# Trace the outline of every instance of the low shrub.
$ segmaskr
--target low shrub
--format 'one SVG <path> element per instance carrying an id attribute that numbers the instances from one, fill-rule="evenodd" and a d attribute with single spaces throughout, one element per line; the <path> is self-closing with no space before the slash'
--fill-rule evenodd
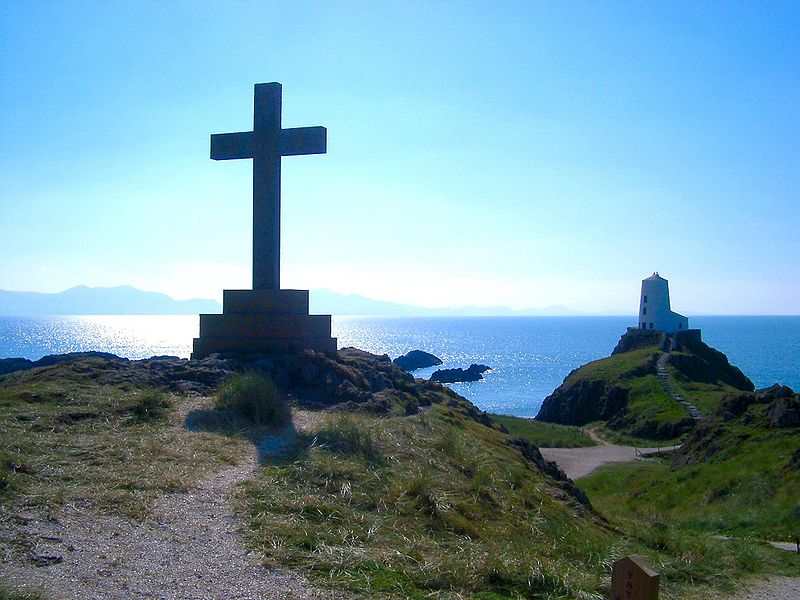
<path id="1" fill-rule="evenodd" d="M 133 398 L 128 408 L 134 421 L 139 422 L 146 422 L 158 420 L 164 416 L 171 406 L 170 400 L 167 394 L 151 387 L 140 391 Z"/>
<path id="2" fill-rule="evenodd" d="M 381 462 L 380 452 L 372 433 L 372 425 L 362 417 L 346 413 L 333 413 L 327 420 L 316 436 L 319 442 L 334 452 L 345 454 L 357 454 L 371 462 Z"/>
<path id="3" fill-rule="evenodd" d="M 219 390 L 215 404 L 216 408 L 227 411 L 251 423 L 259 425 L 279 424 L 287 421 L 290 415 L 290 408 L 285 398 L 281 396 L 272 380 L 267 376 L 256 373 L 246 373 L 237 375 Z"/>

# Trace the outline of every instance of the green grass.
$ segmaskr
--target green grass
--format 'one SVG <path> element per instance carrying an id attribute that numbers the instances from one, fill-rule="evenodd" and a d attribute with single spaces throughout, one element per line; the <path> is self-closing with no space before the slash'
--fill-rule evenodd
<path id="1" fill-rule="evenodd" d="M 16 587 L 0 581 L 0 600 L 45 600 L 46 597 L 38 591 L 23 591 Z"/>
<path id="2" fill-rule="evenodd" d="M 649 528 L 629 525 L 622 529 L 563 499 L 565 495 L 520 456 L 504 434 L 469 419 L 452 407 L 437 405 L 415 416 L 383 418 L 369 415 L 331 415 L 316 435 L 309 434 L 300 450 L 286 460 L 267 466 L 256 480 L 249 483 L 238 507 L 250 525 L 249 543 L 263 555 L 266 563 L 301 570 L 319 585 L 347 590 L 363 598 L 578 598 L 599 600 L 607 597 L 611 563 L 630 552 L 644 554 L 662 573 L 662 599 L 718 597 L 719 591 L 730 590 L 736 577 L 780 568 L 772 554 L 747 544 L 735 547 L 711 537 L 670 530 L 667 544 Z"/>
<path id="3" fill-rule="evenodd" d="M 215 404 L 216 408 L 229 413 L 236 418 L 240 418 L 249 423 L 256 425 L 271 425 L 285 423 L 290 415 L 290 406 L 284 397 L 278 393 L 276 386 L 268 376 L 255 373 L 236 374 L 231 380 L 221 388 L 217 394 Z"/>
<path id="4" fill-rule="evenodd" d="M 680 444 L 686 438 L 686 434 L 673 439 L 657 440 L 650 439 L 627 435 L 618 431 L 609 428 L 605 422 L 595 422 L 586 425 L 584 429 L 593 429 L 604 439 L 613 444 L 637 447 L 642 448 L 652 448 L 670 446 Z"/>
<path id="5" fill-rule="evenodd" d="M 687 379 L 678 371 L 670 366 L 669 368 L 670 382 L 676 392 L 697 407 L 700 412 L 704 415 L 710 415 L 718 408 L 722 400 L 727 394 L 740 392 L 735 388 L 723 383 L 717 383 L 713 384 L 700 382 L 694 382 Z"/>
<path id="6" fill-rule="evenodd" d="M 176 399 L 158 390 L 128 386 L 114 387 L 96 383 L 105 367 L 102 361 L 87 360 L 12 374 L 0 381 L 0 500 L 8 510 L 24 509 L 57 510 L 62 504 L 73 503 L 136 518 L 146 516 L 150 501 L 164 493 L 187 490 L 209 471 L 227 462 L 234 462 L 243 448 L 243 442 L 206 432 L 189 432 L 172 421 Z"/>
<path id="7" fill-rule="evenodd" d="M 506 427 L 510 435 L 516 437 L 521 437 L 540 447 L 559 447 L 563 448 L 586 447 L 596 444 L 589 435 L 585 433 L 583 428 L 542 422 L 530 419 L 504 415 L 491 414 L 493 421 Z"/>
<path id="8" fill-rule="evenodd" d="M 787 468 L 790 458 L 800 445 L 800 434 L 792 429 L 773 430 L 731 422 L 718 426 L 707 438 L 711 445 L 702 444 L 703 452 L 712 451 L 711 457 L 695 465 L 673 468 L 667 463 L 608 466 L 581 480 L 581 487 L 587 492 L 595 506 L 610 516 L 671 522 L 687 530 L 741 537 L 776 540 L 790 540 L 800 534 L 800 472 Z"/>

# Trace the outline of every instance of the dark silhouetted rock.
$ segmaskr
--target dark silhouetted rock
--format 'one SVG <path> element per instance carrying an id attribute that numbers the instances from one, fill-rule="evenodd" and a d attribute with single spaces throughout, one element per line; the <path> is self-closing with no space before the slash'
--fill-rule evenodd
<path id="1" fill-rule="evenodd" d="M 767 409 L 767 414 L 769 421 L 769 427 L 773 429 L 777 428 L 794 427 L 800 426 L 800 394 L 795 394 L 789 387 L 776 385 L 763 391 L 767 394 L 763 394 L 774 396 Z"/>
<path id="2" fill-rule="evenodd" d="M 491 367 L 485 365 L 473 364 L 465 370 L 461 368 L 449 369 L 441 369 L 436 371 L 431 375 L 430 380 L 441 383 L 449 383 L 479 381 L 483 379 L 482 373 L 491 370 Z"/>
<path id="3" fill-rule="evenodd" d="M 38 367 L 49 366 L 65 362 L 72 362 L 88 358 L 97 358 L 123 360 L 127 360 L 110 353 L 92 351 L 87 352 L 75 352 L 56 355 L 48 355 L 36 361 L 32 361 L 24 358 L 14 358 L 0 359 L 0 375 L 2 375 L 16 371 L 26 370 Z"/>
<path id="4" fill-rule="evenodd" d="M 33 368 L 33 361 L 22 358 L 6 358 L 4 359 L 0 359 L 0 375 L 17 371 Z"/>
<path id="5" fill-rule="evenodd" d="M 404 370 L 408 371 L 435 366 L 442 364 L 442 360 L 432 354 L 419 350 L 412 350 L 406 354 L 395 359 L 393 362 Z"/>

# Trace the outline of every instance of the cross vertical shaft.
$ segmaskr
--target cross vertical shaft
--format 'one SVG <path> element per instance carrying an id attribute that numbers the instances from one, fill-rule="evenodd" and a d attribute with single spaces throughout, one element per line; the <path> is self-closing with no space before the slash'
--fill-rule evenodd
<path id="1" fill-rule="evenodd" d="M 211 159 L 222 160 L 253 158 L 253 290 L 280 290 L 280 225 L 281 183 L 281 156 L 326 153 L 327 138 L 325 127 L 313 127 L 281 129 L 282 93 L 281 84 L 273 83 L 255 84 L 253 131 L 211 135 Z"/>
<path id="2" fill-rule="evenodd" d="M 253 152 L 253 289 L 280 289 L 280 234 L 281 192 L 281 155 L 279 151 L 280 142 L 282 93 L 280 84 L 256 84 L 254 94 L 254 133 L 255 141 Z"/>

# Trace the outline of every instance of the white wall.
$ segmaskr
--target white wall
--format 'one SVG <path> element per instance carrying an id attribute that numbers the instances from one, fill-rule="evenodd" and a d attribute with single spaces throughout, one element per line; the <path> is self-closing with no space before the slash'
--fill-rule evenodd
<path id="1" fill-rule="evenodd" d="M 638 326 L 645 329 L 660 330 L 669 333 L 688 329 L 688 318 L 672 311 L 670 305 L 668 281 L 655 274 L 642 281 Z"/>

